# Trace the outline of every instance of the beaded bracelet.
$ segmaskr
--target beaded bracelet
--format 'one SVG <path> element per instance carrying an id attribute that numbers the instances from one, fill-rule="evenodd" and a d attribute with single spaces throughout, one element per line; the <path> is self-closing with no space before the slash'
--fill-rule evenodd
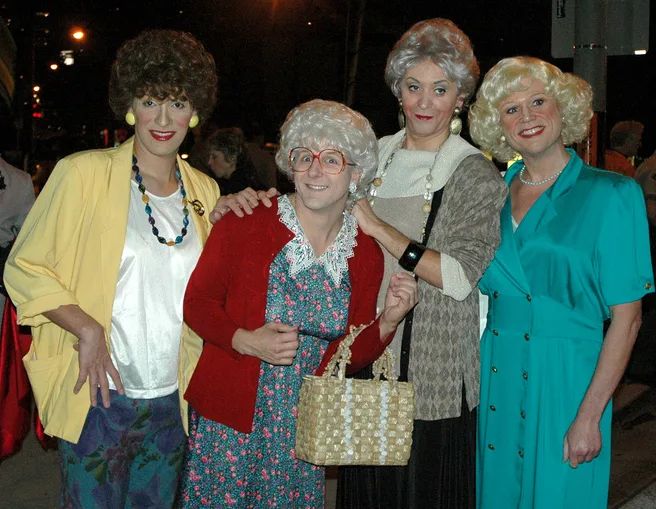
<path id="1" fill-rule="evenodd" d="M 413 272 L 416 266 L 423 255 L 426 249 L 423 245 L 413 241 L 411 241 L 400 258 L 398 262 L 401 267 L 409 272 Z"/>

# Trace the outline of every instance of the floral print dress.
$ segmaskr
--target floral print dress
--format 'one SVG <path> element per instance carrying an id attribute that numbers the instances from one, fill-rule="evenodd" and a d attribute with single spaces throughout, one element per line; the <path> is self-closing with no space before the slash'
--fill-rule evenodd
<path id="1" fill-rule="evenodd" d="M 192 411 L 188 455 L 184 472 L 180 503 L 185 508 L 206 507 L 319 509 L 324 507 L 325 469 L 296 459 L 295 452 L 297 405 L 302 376 L 315 373 L 329 342 L 345 335 L 351 290 L 346 259 L 353 255 L 357 226 L 352 215 L 345 214 L 343 225 L 332 246 L 317 260 L 303 233 L 293 208 L 286 196 L 279 201 L 280 220 L 296 235 L 275 258 L 270 268 L 265 322 L 280 322 L 299 326 L 299 345 L 298 352 L 292 366 L 275 366 L 262 361 L 252 433 L 245 434 L 203 417 Z"/>

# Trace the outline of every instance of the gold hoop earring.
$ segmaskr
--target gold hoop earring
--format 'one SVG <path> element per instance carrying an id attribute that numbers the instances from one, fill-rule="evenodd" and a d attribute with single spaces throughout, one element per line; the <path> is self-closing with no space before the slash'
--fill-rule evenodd
<path id="1" fill-rule="evenodd" d="M 189 121 L 189 128 L 193 128 L 192 129 L 198 125 L 200 120 L 199 121 L 199 117 L 197 114 L 193 114 Z"/>
<path id="2" fill-rule="evenodd" d="M 128 125 L 133 126 L 136 124 L 136 119 L 134 114 L 132 111 L 128 111 L 125 115 L 125 120 Z"/>
<path id="3" fill-rule="evenodd" d="M 462 129 L 462 121 L 459 116 L 461 112 L 461 108 L 457 106 L 454 110 L 452 118 L 449 125 L 449 130 L 452 135 L 459 135 Z"/>

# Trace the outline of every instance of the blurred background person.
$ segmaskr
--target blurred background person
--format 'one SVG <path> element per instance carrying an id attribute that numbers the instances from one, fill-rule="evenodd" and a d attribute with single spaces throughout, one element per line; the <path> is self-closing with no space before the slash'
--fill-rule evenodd
<path id="1" fill-rule="evenodd" d="M 288 179 L 284 178 L 278 179 L 279 172 L 274 157 L 278 147 L 275 143 L 266 142 L 262 129 L 258 122 L 256 121 L 250 123 L 249 127 L 245 131 L 245 146 L 248 157 L 254 166 L 259 180 L 264 185 L 266 189 L 274 188 L 278 185 L 288 183 Z M 294 191 L 290 186 L 289 191 Z"/>
<path id="2" fill-rule="evenodd" d="M 0 156 L 0 344 L 0 461 L 18 451 L 31 426 L 30 416 L 32 406 L 29 385 L 21 359 L 29 347 L 30 335 L 20 331 L 16 322 L 16 312 L 11 300 L 7 299 L 6 290 L 1 278 L 11 247 L 35 199 L 33 185 L 29 174 L 12 166 Z"/>
<path id="3" fill-rule="evenodd" d="M 220 193 L 215 182 L 180 159 L 177 152 L 189 129 L 210 113 L 215 105 L 217 79 L 214 60 L 197 39 L 187 33 L 168 30 L 148 30 L 122 45 L 112 66 L 108 99 L 115 114 L 134 127 L 134 135 L 117 148 L 76 153 L 60 160 L 25 221 L 6 265 L 5 285 L 16 304 L 20 323 L 32 326 L 33 342 L 24 360 L 45 432 L 58 438 L 62 481 L 62 506 L 79 508 L 172 507 L 184 452 L 187 405 L 181 399 L 203 343 L 182 322 L 183 291 L 210 229 L 207 211 L 214 205 Z"/>
<path id="4" fill-rule="evenodd" d="M 642 143 L 642 137 L 644 129 L 644 125 L 640 122 L 631 120 L 617 122 L 611 129 L 609 143 L 609 147 L 605 152 L 604 161 L 605 169 L 619 173 L 629 177 L 634 177 L 636 172 L 635 163 L 635 158 Z"/>
<path id="5" fill-rule="evenodd" d="M 503 163 L 519 154 L 522 158 L 504 174 L 510 195 L 501 213 L 501 244 L 478 286 L 489 298 L 488 323 L 481 342 L 481 398 L 478 434 L 477 502 L 479 507 L 606 509 L 611 457 L 611 397 L 622 376 L 640 326 L 642 297 L 653 290 L 646 215 L 641 191 L 633 179 L 588 166 L 568 145 L 586 139 L 592 114 L 592 89 L 587 82 L 535 57 L 515 57 L 501 60 L 486 74 L 470 112 L 470 130 L 473 140 Z M 605 336 L 603 325 L 606 318 L 611 320 Z"/>
<path id="6" fill-rule="evenodd" d="M 383 256 L 376 242 L 361 231 L 346 205 L 370 182 L 377 165 L 377 142 L 370 124 L 362 115 L 334 101 L 313 100 L 292 109 L 281 129 L 281 141 L 276 160 L 281 171 L 293 180 L 296 192 L 273 200 L 272 208 L 260 207 L 244 220 L 230 213 L 215 226 L 188 286 L 184 300 L 185 320 L 206 342 L 185 396 L 193 409 L 189 446 L 181 496 L 182 507 L 251 507 L 324 508 L 324 469 L 297 459 L 294 452 L 296 433 L 296 409 L 303 375 L 321 373 L 351 326 L 368 325 L 355 338 L 349 369 L 358 370 L 377 359 L 393 336 L 398 324 L 417 301 L 417 284 L 409 274 L 399 273 L 392 277 L 384 292 L 386 297 L 377 319 L 376 302 L 383 273 Z"/>
<path id="7" fill-rule="evenodd" d="M 254 166 L 248 155 L 242 131 L 237 127 L 217 129 L 205 141 L 208 160 L 206 164 L 212 178 L 216 180 L 223 195 L 235 193 L 249 187 L 256 191 L 266 189 L 265 185 L 259 180 Z"/>
<path id="8" fill-rule="evenodd" d="M 652 226 L 656 227 L 656 150 L 652 155 L 643 161 L 638 167 L 636 171 L 635 178 L 642 188 L 646 200 L 648 217 Z"/>
<path id="9" fill-rule="evenodd" d="M 11 165 L 0 156 L 0 278 L 4 271 L 4 267 L 12 245 L 35 199 L 32 181 L 29 174 Z M 0 323 L 5 302 L 6 291 L 0 279 Z"/>

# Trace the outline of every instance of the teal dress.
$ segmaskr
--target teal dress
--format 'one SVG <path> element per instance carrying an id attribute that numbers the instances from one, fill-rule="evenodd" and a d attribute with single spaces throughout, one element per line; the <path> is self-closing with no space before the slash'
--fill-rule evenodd
<path id="1" fill-rule="evenodd" d="M 501 213 L 501 242 L 494 259 L 480 282 L 480 290 L 489 297 L 488 318 L 481 345 L 481 391 L 477 453 L 477 500 L 479 508 L 563 509 L 567 508 L 606 509 L 610 464 L 611 404 L 606 408 L 601 419 L 602 448 L 598 458 L 575 469 L 562 461 L 564 437 L 575 416 L 593 375 L 603 342 L 603 321 L 610 316 L 609 306 L 635 301 L 653 290 L 646 212 L 640 187 L 631 179 L 586 165 L 572 150 L 571 158 L 560 177 L 533 205 L 514 232 L 509 197 Z M 509 186 L 522 166 L 515 163 L 504 178 Z"/>

